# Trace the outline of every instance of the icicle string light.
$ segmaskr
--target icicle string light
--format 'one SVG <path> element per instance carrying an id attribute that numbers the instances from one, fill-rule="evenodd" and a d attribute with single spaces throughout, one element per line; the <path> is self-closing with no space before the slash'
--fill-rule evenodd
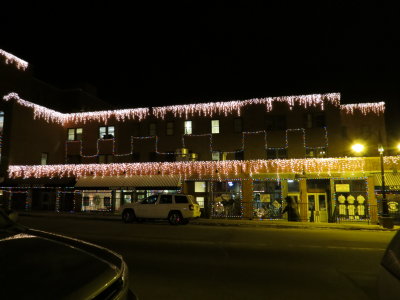
<path id="1" fill-rule="evenodd" d="M 5 63 L 8 64 L 14 64 L 18 69 L 22 69 L 24 72 L 28 67 L 29 63 L 17 57 L 16 56 L 1 49 L 0 50 L 0 55 L 4 57 L 5 59 Z"/>
<path id="2" fill-rule="evenodd" d="M 346 113 L 353 114 L 356 110 L 364 114 L 371 113 L 382 114 L 385 108 L 384 102 L 374 103 L 340 105 L 340 93 L 306 95 L 300 96 L 271 97 L 267 98 L 257 98 L 248 100 L 207 103 L 183 105 L 167 106 L 163 107 L 127 109 L 64 114 L 33 103 L 20 98 L 17 93 L 10 93 L 2 98 L 6 101 L 15 100 L 19 105 L 33 109 L 35 119 L 41 118 L 48 122 L 54 122 L 62 125 L 80 123 L 84 124 L 89 121 L 98 121 L 107 124 L 110 119 L 114 118 L 118 121 L 136 120 L 140 121 L 151 116 L 158 118 L 164 119 L 167 113 L 171 113 L 176 117 L 207 116 L 222 115 L 227 116 L 233 114 L 240 116 L 243 107 L 256 104 L 264 104 L 268 113 L 272 110 L 274 102 L 287 103 L 292 110 L 295 105 L 305 107 L 319 107 L 324 110 L 326 101 L 340 108 Z"/>
<path id="3" fill-rule="evenodd" d="M 99 111 L 95 112 L 71 113 L 61 113 L 33 103 L 25 100 L 21 99 L 17 93 L 10 93 L 2 98 L 6 101 L 9 101 L 13 99 L 20 105 L 25 107 L 32 108 L 34 113 L 34 118 L 37 119 L 41 118 L 48 122 L 52 122 L 64 125 L 71 123 L 85 123 L 89 121 L 97 121 L 106 124 L 110 118 L 114 117 L 117 121 L 136 120 L 140 121 L 148 117 L 149 113 L 149 108 L 126 109 L 118 110 Z"/>
<path id="4" fill-rule="evenodd" d="M 302 106 L 306 108 L 311 106 L 315 107 L 319 106 L 324 111 L 324 101 L 328 101 L 336 106 L 340 105 L 340 93 L 331 93 L 329 94 L 317 94 L 297 96 L 268 97 L 266 98 L 255 98 L 247 100 L 240 100 L 221 102 L 215 102 L 194 104 L 157 107 L 153 108 L 153 113 L 156 117 L 164 119 L 167 113 L 172 113 L 176 117 L 183 117 L 187 118 L 193 116 L 212 116 L 216 114 L 226 116 L 229 114 L 235 114 L 239 116 L 241 115 L 241 109 L 245 106 L 257 104 L 263 104 L 268 112 L 272 110 L 272 104 L 275 102 L 288 103 L 290 110 L 296 105 Z"/>
<path id="5" fill-rule="evenodd" d="M 252 176 L 252 174 L 269 173 L 277 174 L 286 173 L 299 174 L 308 173 L 319 174 L 344 173 L 350 174 L 357 172 L 375 171 L 380 169 L 380 162 L 379 158 L 367 158 L 355 157 L 353 158 L 320 158 L 298 159 L 253 160 L 245 161 L 218 161 L 174 162 L 124 163 L 102 164 L 85 164 L 75 165 L 71 164 L 59 165 L 11 165 L 8 169 L 8 174 L 10 178 L 74 177 L 91 176 L 119 176 L 148 175 L 180 175 L 184 177 L 197 176 L 208 176 L 215 177 L 229 175 L 236 175 L 247 174 Z M 385 167 L 391 168 L 399 166 L 400 158 L 399 156 L 384 157 Z"/>
<path id="6" fill-rule="evenodd" d="M 350 104 L 340 105 L 341 110 L 348 114 L 353 114 L 357 111 L 361 112 L 364 116 L 365 115 L 372 112 L 378 115 L 383 114 L 385 110 L 385 102 L 379 102 L 375 103 L 368 103 Z"/>

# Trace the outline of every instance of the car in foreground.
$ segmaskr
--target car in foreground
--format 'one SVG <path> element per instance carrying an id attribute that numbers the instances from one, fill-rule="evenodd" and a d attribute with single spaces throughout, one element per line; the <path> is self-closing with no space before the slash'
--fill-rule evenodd
<path id="1" fill-rule="evenodd" d="M 0 281 L 1 285 L 0 294 L 0 299 L 111 299 L 115 300 L 130 299 L 136 299 L 135 295 L 129 290 L 128 281 L 128 268 L 121 255 L 101 246 L 61 235 L 28 228 L 12 221 L 9 217 L 16 218 L 15 213 L 10 212 L 0 209 Z"/>
<path id="2" fill-rule="evenodd" d="M 197 203 L 192 195 L 178 194 L 154 194 L 138 202 L 132 203 L 127 203 L 121 206 L 119 210 L 123 221 L 127 223 L 133 222 L 134 220 L 139 221 L 146 219 L 167 219 L 171 225 L 186 224 L 188 223 L 190 219 L 200 217 L 201 213 L 199 204 Z"/>

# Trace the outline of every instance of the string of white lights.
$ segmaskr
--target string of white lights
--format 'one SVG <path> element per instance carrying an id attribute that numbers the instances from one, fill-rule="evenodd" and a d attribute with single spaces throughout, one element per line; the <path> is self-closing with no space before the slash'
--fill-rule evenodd
<path id="1" fill-rule="evenodd" d="M 197 176 L 206 176 L 217 177 L 222 175 L 257 174 L 272 173 L 276 174 L 287 173 L 298 174 L 311 173 L 322 174 L 343 173 L 350 174 L 356 172 L 374 171 L 380 169 L 380 162 L 379 158 L 373 158 L 356 157 L 352 158 L 318 158 L 296 159 L 257 160 L 239 161 L 234 160 L 228 161 L 164 162 L 130 163 L 96 164 L 35 165 L 11 165 L 8 169 L 8 174 L 10 178 L 72 177 L 93 176 L 122 176 L 145 175 L 180 175 L 184 177 Z M 398 167 L 400 160 L 399 156 L 389 156 L 384 158 L 385 167 Z"/>
<path id="2" fill-rule="evenodd" d="M 25 71 L 28 67 L 29 66 L 28 62 L 25 61 L 12 54 L 1 49 L 0 50 L 0 55 L 4 57 L 5 59 L 6 64 L 13 64 L 19 69 L 21 69 Z"/>
<path id="3" fill-rule="evenodd" d="M 372 112 L 378 115 L 384 113 L 385 109 L 385 102 L 379 102 L 375 103 L 367 103 L 349 104 L 341 105 L 341 110 L 348 114 L 353 114 L 358 111 L 365 115 Z"/>

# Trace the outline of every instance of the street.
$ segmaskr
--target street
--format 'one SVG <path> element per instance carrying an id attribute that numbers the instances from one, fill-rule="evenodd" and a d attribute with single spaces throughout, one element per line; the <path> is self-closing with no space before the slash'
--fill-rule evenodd
<path id="1" fill-rule="evenodd" d="M 127 224 L 115 221 L 20 216 L 20 223 L 30 227 L 75 237 L 107 247 L 123 255 L 130 269 L 130 287 L 140 299 L 327 299 L 377 299 L 376 283 L 380 259 L 395 231 L 379 231 L 312 229 L 294 229 L 187 225 L 183 226 L 171 226 L 165 222 L 150 222 Z"/>

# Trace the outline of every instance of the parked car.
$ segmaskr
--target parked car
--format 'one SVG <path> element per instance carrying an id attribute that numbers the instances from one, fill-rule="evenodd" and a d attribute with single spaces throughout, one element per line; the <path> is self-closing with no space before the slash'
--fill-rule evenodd
<path id="1" fill-rule="evenodd" d="M 392 239 L 387 248 L 381 261 L 378 280 L 378 285 L 379 299 L 399 299 L 400 291 L 400 231 L 398 231 Z"/>
<path id="2" fill-rule="evenodd" d="M 121 255 L 103 247 L 79 240 L 61 235 L 28 228 L 12 221 L 8 216 L 15 220 L 18 216 L 13 212 L 0 209 L 0 281 L 1 285 L 0 294 L 0 299 L 112 299 L 117 300 L 137 298 L 129 289 L 128 282 L 128 268 Z"/>
<path id="3" fill-rule="evenodd" d="M 148 197 L 139 202 L 133 203 L 127 203 L 121 206 L 119 211 L 121 214 L 123 221 L 127 223 L 135 221 L 140 221 L 144 219 L 167 219 L 171 225 L 187 224 L 190 219 L 199 217 L 201 213 L 199 205 L 191 195 L 178 194 L 156 194 Z"/>

